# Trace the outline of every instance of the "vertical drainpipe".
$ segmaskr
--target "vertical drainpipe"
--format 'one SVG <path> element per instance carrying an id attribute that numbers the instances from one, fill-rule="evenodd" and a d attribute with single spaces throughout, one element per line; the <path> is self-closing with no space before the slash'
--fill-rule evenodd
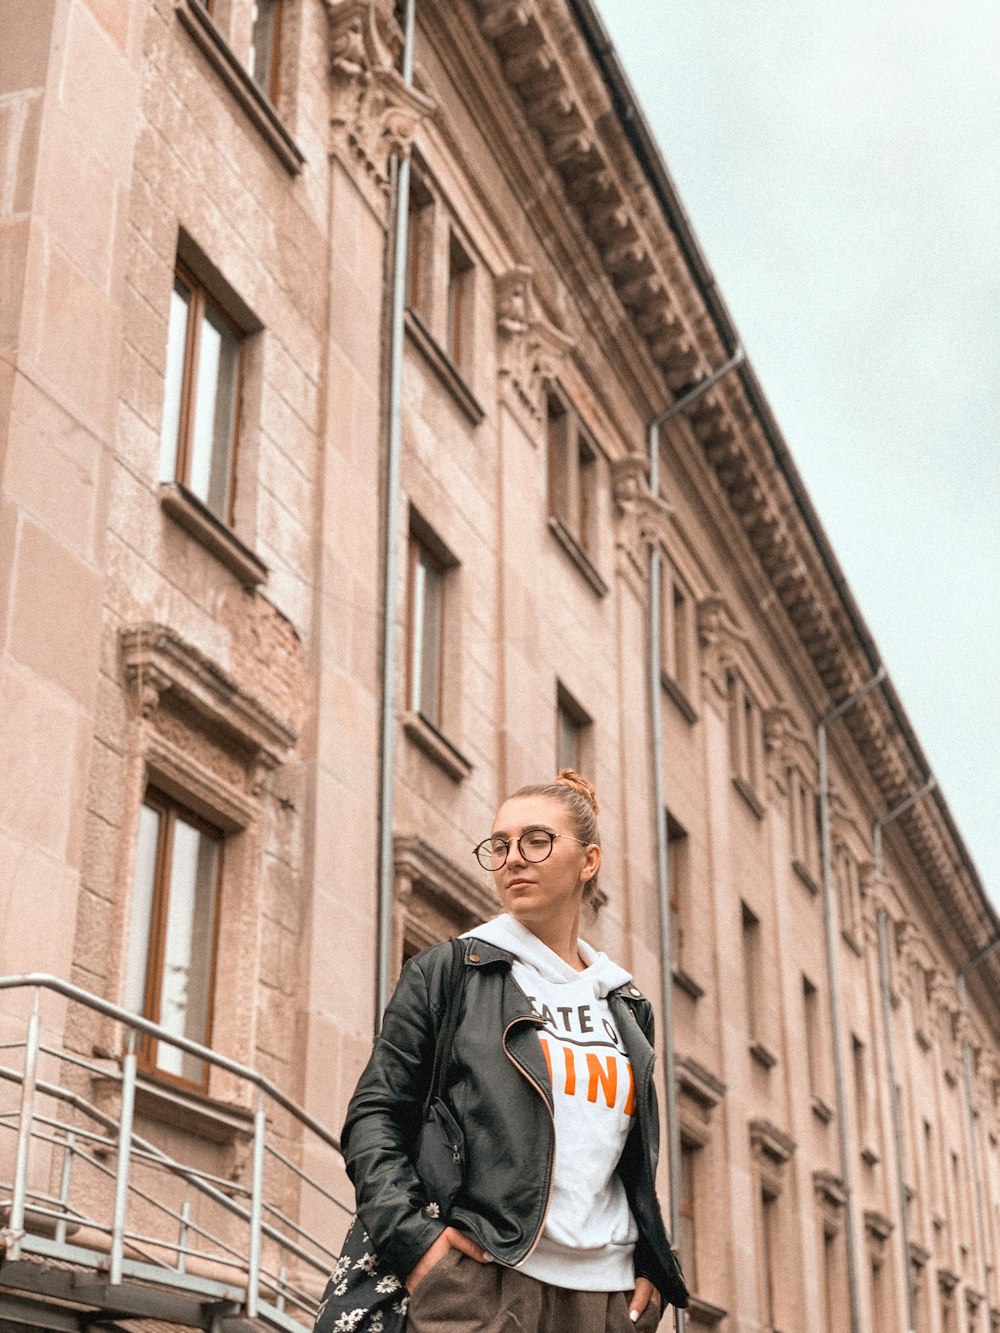
<path id="1" fill-rule="evenodd" d="M 392 850 L 396 674 L 396 645 L 395 620 L 399 554 L 399 525 L 398 518 L 402 445 L 402 388 L 410 182 L 410 156 L 404 149 L 395 158 L 394 240 L 392 269 L 388 393 L 388 453 L 386 470 L 384 519 L 385 535 L 382 641 L 378 881 L 376 953 L 376 1032 L 390 995 L 393 896 L 393 857 Z M 401 74 L 406 87 L 412 87 L 415 14 L 415 0 L 406 0 Z"/>
<path id="2" fill-rule="evenodd" d="M 860 1333 L 862 1327 L 860 1305 L 857 1240 L 853 1209 L 853 1177 L 848 1135 L 845 1079 L 837 956 L 837 922 L 833 892 L 828 759 L 827 754 L 827 728 L 882 682 L 887 674 L 881 664 L 875 676 L 820 720 L 817 725 L 823 898 L 835 1072 L 842 1183 L 846 1195 L 845 1221 L 851 1333 Z"/>
<path id="3" fill-rule="evenodd" d="M 661 1003 L 668 1154 L 669 1159 L 670 1231 L 673 1245 L 680 1243 L 680 1137 L 673 1032 L 673 991 L 671 965 L 671 938 L 668 833 L 663 780 L 663 748 L 661 706 L 661 597 L 662 567 L 659 543 L 652 542 L 649 555 L 649 595 L 648 662 L 649 672 L 653 792 L 656 836 L 656 858 L 661 966 Z M 652 420 L 648 426 L 649 486 L 654 498 L 659 496 L 660 464 L 660 428 L 685 410 L 745 359 L 745 352 L 739 345 L 733 356 L 718 370 L 708 376 L 669 408 Z M 684 1311 L 675 1309 L 676 1333 L 684 1333 L 686 1318 Z"/>
<path id="4" fill-rule="evenodd" d="M 877 917 L 880 975 L 885 1050 L 890 1089 L 890 1103 L 892 1120 L 904 1286 L 907 1308 L 907 1327 L 910 1333 L 915 1331 L 915 1314 L 913 1290 L 910 1273 L 909 1240 L 901 1113 L 892 1027 L 888 939 L 888 917 L 885 907 L 879 906 Z M 933 777 L 926 785 L 873 825 L 874 871 L 878 878 L 883 877 L 882 831 L 885 825 L 897 818 L 932 789 L 935 784 Z"/>
<path id="5" fill-rule="evenodd" d="M 983 1328 L 989 1333 L 991 1325 L 990 1316 L 990 1266 L 987 1241 L 983 1193 L 982 1168 L 976 1135 L 971 1048 L 967 1036 L 965 1022 L 961 1024 L 962 1036 L 962 1061 L 968 1131 L 976 1201 L 977 1225 L 983 1272 Z M 978 967 L 1000 947 L 999 936 L 976 955 L 957 973 L 956 982 L 962 1020 L 966 1014 L 966 976 Z"/>

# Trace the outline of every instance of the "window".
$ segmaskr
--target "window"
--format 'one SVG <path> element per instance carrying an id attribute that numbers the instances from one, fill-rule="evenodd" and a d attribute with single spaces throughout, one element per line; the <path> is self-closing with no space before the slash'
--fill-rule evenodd
<path id="1" fill-rule="evenodd" d="M 560 683 L 557 687 L 557 716 L 556 761 L 557 772 L 566 766 L 580 772 L 588 767 L 589 756 L 585 751 L 591 719 Z"/>
<path id="2" fill-rule="evenodd" d="M 443 679 L 444 615 L 446 567 L 442 559 L 414 534 L 410 537 L 410 619 L 408 696 L 410 709 L 440 731 Z"/>
<path id="3" fill-rule="evenodd" d="M 671 814 L 666 811 L 668 875 L 670 898 L 670 924 L 671 966 L 675 970 L 684 968 L 685 956 L 685 928 L 689 896 L 688 840 L 687 833 Z"/>
<path id="4" fill-rule="evenodd" d="M 819 874 L 819 857 L 816 802 L 814 794 L 800 769 L 793 767 L 789 771 L 789 795 L 793 856 L 793 864 L 809 885 L 815 887 Z"/>
<path id="5" fill-rule="evenodd" d="M 852 1061 L 855 1104 L 855 1115 L 859 1149 L 864 1153 L 869 1141 L 870 1134 L 869 1117 L 869 1100 L 866 1046 L 853 1032 L 851 1038 Z"/>
<path id="6" fill-rule="evenodd" d="M 840 845 L 837 850 L 834 866 L 834 877 L 837 895 L 841 930 L 848 938 L 856 943 L 860 924 L 860 898 L 859 875 L 857 862 L 847 847 Z"/>
<path id="7" fill-rule="evenodd" d="M 761 932 L 759 919 L 744 901 L 741 905 L 741 931 L 746 1010 L 749 1039 L 753 1047 L 760 1043 L 762 1026 L 763 975 Z"/>
<path id="8" fill-rule="evenodd" d="M 824 1097 L 826 1082 L 825 1078 L 823 1029 L 819 995 L 817 989 L 807 976 L 803 975 L 802 984 L 807 1065 L 810 1093 L 813 1100 L 813 1109 L 823 1120 L 829 1120 L 831 1113 Z"/>
<path id="9" fill-rule="evenodd" d="M 689 1288 L 693 1291 L 698 1290 L 696 1227 L 696 1177 L 700 1145 L 681 1138 L 679 1211 L 680 1215 L 680 1247 L 681 1261 Z"/>
<path id="10" fill-rule="evenodd" d="M 429 323 L 430 315 L 433 262 L 433 197 L 415 165 L 411 173 L 408 216 L 406 305 Z"/>
<path id="11" fill-rule="evenodd" d="M 682 698 L 677 701 L 683 709 L 692 692 L 694 678 L 695 604 L 689 590 L 668 562 L 664 561 L 663 568 L 661 626 L 662 631 L 661 658 L 664 681 L 678 687 Z M 689 706 L 685 711 L 693 721 L 695 716 Z"/>
<path id="12" fill-rule="evenodd" d="M 453 365 L 460 369 L 466 369 L 470 359 L 474 265 L 455 233 L 451 232 L 449 237 L 448 274 L 445 350 Z"/>
<path id="13" fill-rule="evenodd" d="M 822 1312 L 824 1333 L 846 1333 L 846 1311 L 849 1307 L 846 1288 L 844 1248 L 841 1230 L 824 1221 L 822 1225 Z"/>
<path id="14" fill-rule="evenodd" d="M 256 84 L 272 103 L 277 102 L 279 71 L 281 15 L 281 0 L 254 0 L 252 35 L 248 71 Z"/>
<path id="15" fill-rule="evenodd" d="M 208 1045 L 211 1040 L 217 906 L 223 854 L 221 834 L 159 793 L 149 791 L 141 808 L 137 841 L 123 1006 L 159 1024 L 172 1033 Z M 198 1058 L 148 1037 L 144 1038 L 140 1057 L 145 1068 L 204 1088 L 208 1071 Z"/>
<path id="16" fill-rule="evenodd" d="M 739 672 L 731 669 L 727 673 L 727 687 L 731 766 L 735 784 L 758 815 L 764 814 L 760 799 L 762 787 L 762 727 L 760 709 Z"/>
<path id="17" fill-rule="evenodd" d="M 778 1211 L 779 1195 L 766 1185 L 761 1188 L 760 1277 L 763 1306 L 763 1322 L 765 1330 L 774 1330 L 776 1325 L 776 1292 L 777 1286 L 775 1264 L 781 1261 L 781 1250 Z"/>
<path id="18" fill-rule="evenodd" d="M 548 503 L 550 517 L 556 521 L 580 551 L 592 556 L 596 541 L 596 507 L 597 453 L 587 439 L 575 414 L 558 393 L 550 391 L 547 396 Z"/>
<path id="19" fill-rule="evenodd" d="M 196 280 L 179 265 L 172 294 L 168 330 L 165 395 L 161 433 L 160 480 L 181 482 L 225 524 L 231 524 L 234 500 L 242 344 L 242 335 Z"/>

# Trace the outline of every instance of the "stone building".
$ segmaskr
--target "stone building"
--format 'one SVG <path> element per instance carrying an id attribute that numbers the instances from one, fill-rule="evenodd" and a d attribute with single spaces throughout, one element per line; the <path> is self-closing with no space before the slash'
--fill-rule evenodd
<path id="1" fill-rule="evenodd" d="M 266 1132 L 293 1168 L 348 1196 L 313 1122 L 335 1133 L 373 1036 L 380 937 L 384 985 L 406 955 L 493 912 L 490 886 L 470 855 L 503 794 L 568 762 L 593 776 L 603 800 L 604 900 L 590 931 L 674 1017 L 659 1062 L 672 1058 L 675 1236 L 693 1289 L 690 1328 L 868 1333 L 983 1333 L 1000 1329 L 1000 954 L 984 958 L 999 925 L 824 534 L 591 0 L 417 0 L 412 80 L 404 56 L 404 14 L 387 0 L 0 0 L 0 974 L 43 973 L 75 987 L 12 985 L 0 992 L 5 1075 L 0 1133 L 0 1323 L 65 1328 L 95 1316 L 308 1327 L 309 1272 L 301 1307 L 282 1285 L 302 1255 L 288 1241 L 280 1273 L 266 1268 L 277 1234 L 253 1222 L 255 1146 Z M 229 1260 L 187 1246 L 206 1199 L 227 1213 Z M 326 1213 L 289 1180 L 267 1201 L 315 1232 Z M 400 412 L 393 391 L 393 272 L 405 272 Z M 39 996 L 41 1080 L 26 1097 L 33 995 Z M 238 1227 L 249 1218 L 268 1276 L 260 1280 Z M 100 1276 L 110 1252 L 109 1283 L 68 1282 L 65 1265 Z M 381 750 L 383 678 L 390 680 L 388 746 Z M 155 1170 L 170 1176 L 162 1197 L 136 1182 Z M 395 421 L 402 447 L 398 482 L 388 462 Z M 410 200 L 397 229 L 396 189 L 405 177 Z"/>

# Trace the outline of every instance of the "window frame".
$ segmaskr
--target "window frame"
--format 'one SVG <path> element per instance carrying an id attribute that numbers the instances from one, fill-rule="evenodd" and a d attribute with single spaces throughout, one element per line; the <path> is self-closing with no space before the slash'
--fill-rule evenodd
<path id="1" fill-rule="evenodd" d="M 211 1047 L 216 1017 L 216 985 L 224 876 L 226 835 L 224 831 L 154 785 L 148 784 L 140 804 L 156 812 L 159 816 L 145 960 L 145 980 L 142 1002 L 142 1017 L 162 1026 L 161 1011 L 164 961 L 170 914 L 170 880 L 173 856 L 173 832 L 177 818 L 217 842 L 213 893 L 211 954 L 204 1028 L 201 1044 Z M 210 1067 L 202 1061 L 202 1079 L 194 1080 L 162 1068 L 157 1062 L 158 1039 L 144 1032 L 137 1053 L 139 1071 L 155 1081 L 206 1094 L 209 1086 Z M 131 890 L 134 901 L 135 883 L 133 866 Z"/>
<path id="2" fill-rule="evenodd" d="M 176 441 L 171 447 L 176 451 L 172 477 L 161 476 L 160 481 L 179 484 L 196 497 L 213 516 L 231 530 L 234 525 L 238 460 L 240 451 L 247 334 L 185 263 L 178 258 L 174 268 L 174 281 L 170 289 L 172 298 L 179 281 L 190 293 L 180 371 Z M 210 308 L 236 338 L 237 347 L 232 406 L 232 426 L 224 514 L 218 513 L 207 498 L 196 494 L 191 485 L 194 423 L 197 407 L 197 384 L 203 323 Z M 165 420 L 169 398 L 173 397 L 172 384 L 165 364 L 163 413 L 160 436 L 160 470 L 162 474 Z M 211 464 L 216 444 L 213 436 L 209 460 Z M 169 355 L 169 319 L 168 315 L 168 359 Z"/>
<path id="3" fill-rule="evenodd" d="M 762 796 L 764 788 L 763 733 L 763 714 L 761 706 L 738 666 L 729 666 L 726 672 L 726 691 L 731 773 L 733 783 L 757 817 L 762 820 L 765 812 Z"/>
<path id="4" fill-rule="evenodd" d="M 425 723 L 443 735 L 444 678 L 446 653 L 447 585 L 448 565 L 438 550 L 411 526 L 409 545 L 406 694 L 408 711 L 414 713 Z M 423 654 L 426 626 L 423 618 L 418 626 L 417 617 L 418 571 L 421 566 L 432 571 L 439 580 L 439 604 L 437 616 L 437 677 L 435 689 L 435 716 L 430 716 L 424 709 Z M 426 597 L 421 597 L 422 608 L 426 611 Z M 418 653 L 420 658 L 418 672 Z"/>
<path id="5" fill-rule="evenodd" d="M 257 23 L 260 17 L 259 11 L 254 17 L 251 29 L 251 43 L 247 71 L 251 79 L 272 105 L 276 108 L 281 88 L 282 23 L 284 8 L 284 0 L 264 0 L 273 6 L 272 25 L 269 44 L 266 80 L 260 80 L 250 65 L 256 62 L 256 37 Z M 262 0 L 251 0 L 256 10 Z"/>

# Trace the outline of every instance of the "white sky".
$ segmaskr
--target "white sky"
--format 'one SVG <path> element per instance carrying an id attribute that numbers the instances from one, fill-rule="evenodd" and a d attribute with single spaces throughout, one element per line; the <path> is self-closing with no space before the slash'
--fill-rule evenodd
<path id="1" fill-rule="evenodd" d="M 791 451 L 993 903 L 1000 902 L 1000 454 L 1000 6 L 1000 0 L 844 0 L 832 5 L 784 0 L 597 0 Z"/>

